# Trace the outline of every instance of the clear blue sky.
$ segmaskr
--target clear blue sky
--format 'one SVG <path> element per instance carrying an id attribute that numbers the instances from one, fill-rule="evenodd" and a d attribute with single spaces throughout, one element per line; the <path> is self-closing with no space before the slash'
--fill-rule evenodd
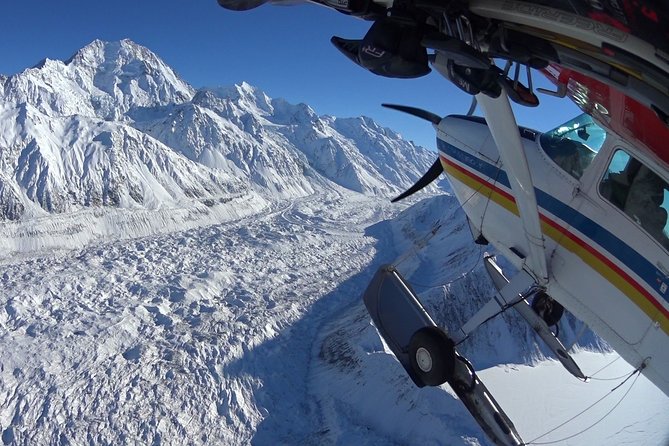
<path id="1" fill-rule="evenodd" d="M 380 78 L 352 64 L 329 43 L 332 34 L 348 38 L 362 38 L 370 24 L 311 4 L 283 7 L 267 5 L 248 12 L 231 12 L 220 8 L 215 0 L 114 1 L 110 2 L 75 0 L 12 0 L 3 2 L 0 18 L 0 73 L 10 75 L 34 65 L 44 58 L 65 59 L 94 39 L 113 40 L 128 38 L 153 50 L 194 87 L 228 85 L 245 81 L 264 90 L 270 97 L 282 97 L 293 103 L 306 102 L 319 113 L 344 117 L 366 115 L 401 133 L 407 138 L 427 147 L 434 148 L 434 135 L 429 125 L 409 116 L 380 108 L 383 101 L 421 107 L 442 115 L 466 112 L 471 99 L 436 73 L 415 80 L 397 80 Z M 542 106 L 538 109 L 517 109 L 518 123 L 544 131 L 575 115 L 578 111 L 570 101 L 541 96 Z"/>

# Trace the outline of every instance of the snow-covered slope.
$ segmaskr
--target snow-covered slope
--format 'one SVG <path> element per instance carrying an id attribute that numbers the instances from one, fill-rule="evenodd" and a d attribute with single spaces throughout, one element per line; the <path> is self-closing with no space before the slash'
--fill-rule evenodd
<path id="1" fill-rule="evenodd" d="M 418 292 L 435 319 L 446 327 L 457 327 L 493 290 L 456 200 L 449 194 L 431 196 L 415 204 L 390 205 L 384 195 L 396 193 L 423 172 L 435 157 L 366 118 L 344 119 L 317 115 L 306 105 L 273 99 L 248 84 L 195 91 L 149 51 L 129 41 L 110 43 L 95 41 L 66 62 L 48 61 L 17 75 L 0 79 L 0 254 L 0 439 L 4 445 L 91 444 L 298 445 L 489 444 L 479 428 L 448 387 L 417 389 L 381 341 L 359 298 L 378 265 L 394 262 Z M 611 387 L 579 383 L 548 358 L 542 346 L 511 311 L 485 325 L 458 348 L 471 359 L 527 440 L 545 433 L 605 394 L 630 372 L 620 360 L 601 374 L 598 370 L 615 359 L 591 332 L 579 337 L 581 325 L 569 317 L 561 323 L 560 336 L 567 345 L 575 342 L 582 368 Z M 585 446 L 604 438 L 607 444 L 669 444 L 668 399 L 642 377 L 628 381 L 595 411 L 537 441 L 557 441 L 589 426 L 614 409 L 602 422 L 562 444 Z"/>
<path id="2" fill-rule="evenodd" d="M 281 99 L 272 99 L 259 90 L 245 83 L 236 86 L 195 90 L 150 50 L 127 40 L 108 42 L 95 40 L 66 61 L 47 60 L 18 74 L 0 79 L 0 218 L 9 220 L 100 206 L 153 209 L 164 207 L 182 208 L 244 194 L 259 194 L 269 199 L 305 196 L 319 190 L 344 187 L 364 194 L 395 194 L 421 175 L 435 156 L 366 118 L 342 120 L 330 117 L 319 117 L 306 104 L 292 105 Z"/>
<path id="3" fill-rule="evenodd" d="M 669 407 L 669 399 L 643 376 L 632 375 L 633 369 L 590 331 L 568 314 L 560 323 L 560 340 L 572 347 L 576 360 L 591 380 L 584 383 L 570 375 L 558 361 L 548 355 L 544 346 L 515 312 L 509 311 L 481 326 L 457 349 L 480 371 L 479 375 L 513 421 L 524 440 L 530 444 L 593 445 L 606 438 L 606 445 L 648 444 L 669 446 L 669 426 L 665 415 Z M 334 314 L 332 320 L 322 326 L 312 352 L 312 357 L 319 357 L 310 367 L 310 385 L 322 413 L 327 444 L 491 445 L 449 386 L 418 389 L 380 338 L 362 303 L 358 301 Z M 458 327 L 492 295 L 494 287 L 484 268 L 480 249 L 473 243 L 464 214 L 453 195 L 442 195 L 421 201 L 389 221 L 378 225 L 373 232 L 386 242 L 378 244 L 381 254 L 376 260 L 393 263 L 417 292 L 422 302 L 439 325 L 448 328 Z"/>
<path id="4" fill-rule="evenodd" d="M 399 445 L 488 445 L 481 431 L 448 387 L 417 389 L 392 355 L 385 349 L 359 298 L 363 289 L 379 264 L 396 261 L 412 283 L 437 287 L 421 295 L 441 323 L 450 326 L 491 288 L 489 280 L 479 274 L 476 253 L 465 249 L 464 222 L 451 196 L 432 197 L 397 216 L 398 207 L 379 199 L 358 194 L 330 192 L 279 203 L 242 218 L 215 225 L 127 240 L 92 244 L 86 248 L 5 260 L 1 265 L 0 328 L 0 437 L 6 445 L 62 444 Z M 465 348 L 477 367 L 509 361 L 513 364 L 483 370 L 482 375 L 528 440 L 543 434 L 600 398 L 624 378 L 585 385 L 560 368 L 541 362 L 541 349 L 511 317 L 494 322 Z M 563 444 L 590 445 L 594 438 L 606 438 L 609 445 L 638 444 L 667 444 L 669 434 L 666 419 L 669 401 L 641 376 L 616 412 L 594 429 Z M 593 411 L 542 440 L 561 439 L 599 420 L 631 386 L 631 380 Z M 590 375 L 616 358 L 610 353 L 578 354 L 582 367 Z M 614 378 L 629 373 L 620 360 L 597 377 Z M 425 247 L 422 243 L 438 218 L 445 224 Z M 597 344 L 586 340 L 586 345 L 597 352 Z M 432 272 L 424 269 L 436 259 Z M 562 331 L 570 339 L 568 323 Z"/>
<path id="5" fill-rule="evenodd" d="M 400 135 L 379 126 L 369 118 L 341 119 L 328 116 L 319 117 L 307 104 L 292 105 L 281 99 L 271 99 L 263 92 L 245 83 L 233 87 L 199 90 L 190 104 L 170 110 L 168 115 L 155 110 L 133 116 L 136 120 L 135 125 L 194 160 L 211 167 L 230 168 L 238 174 L 250 176 L 253 182 L 284 196 L 288 193 L 310 193 L 313 186 L 308 186 L 323 178 L 356 192 L 386 195 L 395 193 L 418 178 L 434 159 L 434 155 L 402 139 Z"/>
<path id="6" fill-rule="evenodd" d="M 57 116 L 45 115 L 28 103 L 2 114 L 0 141 L 5 165 L 2 173 L 8 187 L 13 193 L 9 202 L 18 211 L 4 215 L 10 220 L 21 216 L 20 209 L 61 213 L 79 206 L 110 206 L 126 208 L 138 207 L 157 208 L 166 203 L 184 201 L 189 199 L 228 195 L 243 190 L 244 185 L 234 178 L 189 161 L 155 139 L 125 124 L 107 121 L 83 115 Z M 8 129 L 7 122 L 15 125 L 14 129 Z"/>

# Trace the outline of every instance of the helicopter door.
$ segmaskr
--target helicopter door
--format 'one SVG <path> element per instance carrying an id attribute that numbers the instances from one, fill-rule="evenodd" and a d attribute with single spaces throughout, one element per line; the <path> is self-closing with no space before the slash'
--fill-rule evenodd
<path id="1" fill-rule="evenodd" d="M 620 210 L 658 244 L 666 250 L 669 249 L 669 238 L 667 238 L 669 201 L 665 199 L 669 188 L 666 181 L 647 167 L 627 153 L 625 150 L 620 149 L 615 151 L 604 177 L 599 186 L 599 192 L 601 196 Z"/>
<path id="2" fill-rule="evenodd" d="M 589 299 L 595 304 L 593 309 L 607 325 L 629 344 L 636 345 L 643 340 L 652 324 L 658 320 L 661 304 L 656 293 L 666 292 L 668 279 L 657 266 L 666 262 L 669 240 L 667 236 L 669 207 L 669 185 L 660 176 L 619 146 L 618 138 L 612 137 L 582 181 L 583 189 L 574 197 L 572 205 L 584 219 L 579 225 L 589 247 L 582 253 L 582 257 L 607 283 Z"/>
<path id="3" fill-rule="evenodd" d="M 586 321 L 600 320 L 630 345 L 641 341 L 649 326 L 648 315 L 638 309 L 637 305 L 626 296 L 630 293 L 630 269 L 627 251 L 636 252 L 641 248 L 629 246 L 639 240 L 628 238 L 632 234 L 640 232 L 634 222 L 623 216 L 620 210 L 604 199 L 599 191 L 599 185 L 611 166 L 610 158 L 618 139 L 595 123 L 590 116 L 584 114 L 541 135 L 539 141 L 543 151 L 559 169 L 568 174 L 574 187 L 573 192 L 562 195 L 561 202 L 553 207 L 557 230 L 548 228 L 553 231 L 551 235 L 558 243 L 551 259 L 551 267 L 554 283 L 572 298 L 571 310 Z M 589 267 L 591 274 L 584 274 L 583 266 Z"/>

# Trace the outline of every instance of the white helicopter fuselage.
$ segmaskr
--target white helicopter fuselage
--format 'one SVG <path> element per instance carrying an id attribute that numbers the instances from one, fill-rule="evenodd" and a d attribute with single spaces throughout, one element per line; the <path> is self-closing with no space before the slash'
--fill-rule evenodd
<path id="1" fill-rule="evenodd" d="M 632 215 L 605 198 L 602 184 L 612 165 L 620 163 L 621 149 L 645 166 L 653 166 L 653 172 L 660 177 L 667 178 L 667 166 L 647 156 L 610 131 L 595 157 L 576 175 L 567 171 L 564 164 L 548 155 L 541 143 L 540 133 L 521 128 L 520 133 L 535 189 L 548 271 L 547 293 L 604 339 L 628 362 L 635 367 L 645 364 L 643 372 L 660 390 L 669 396 L 669 255 L 666 250 L 669 243 L 652 234 Z M 436 126 L 440 160 L 449 181 L 469 220 L 475 237 L 481 235 L 519 269 L 527 268 L 528 242 L 510 184 L 492 136 L 483 118 L 449 115 Z"/>

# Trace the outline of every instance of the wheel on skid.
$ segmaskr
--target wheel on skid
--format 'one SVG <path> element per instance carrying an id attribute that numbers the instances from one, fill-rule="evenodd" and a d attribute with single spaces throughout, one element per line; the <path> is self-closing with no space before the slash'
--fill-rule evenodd
<path id="1" fill-rule="evenodd" d="M 409 350 L 410 359 L 412 368 L 417 378 L 421 380 L 425 385 L 432 386 L 438 386 L 449 380 L 453 376 L 455 360 L 454 342 L 438 327 L 424 327 L 414 333 L 410 341 Z"/>
<path id="2" fill-rule="evenodd" d="M 550 327 L 556 325 L 564 314 L 564 307 L 558 302 L 544 292 L 540 291 L 535 296 L 531 305 L 533 309 L 546 323 Z"/>

